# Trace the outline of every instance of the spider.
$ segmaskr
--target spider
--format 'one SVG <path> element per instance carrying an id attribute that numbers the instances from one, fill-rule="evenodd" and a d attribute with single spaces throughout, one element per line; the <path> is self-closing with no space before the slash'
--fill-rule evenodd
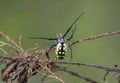
<path id="1" fill-rule="evenodd" d="M 56 49 L 55 52 L 58 59 L 64 59 L 65 56 L 67 52 L 67 45 L 66 45 L 65 41 L 70 41 L 73 38 L 73 36 L 76 30 L 76 27 L 73 30 L 72 27 L 75 25 L 76 22 L 80 19 L 81 16 L 83 15 L 85 12 L 82 12 L 73 22 L 69 27 L 63 36 L 62 33 L 59 33 L 57 36 L 58 36 L 57 38 L 44 38 L 44 37 L 30 37 L 30 39 L 56 40 L 58 42 L 52 45 L 50 48 L 51 49 L 55 47 Z M 72 48 L 70 44 L 69 47 L 70 48 L 70 62 L 72 61 Z M 69 33 L 70 30 L 72 31 L 72 33 L 69 38 L 65 38 L 66 36 Z M 72 30 L 71 29 L 72 29 Z"/>

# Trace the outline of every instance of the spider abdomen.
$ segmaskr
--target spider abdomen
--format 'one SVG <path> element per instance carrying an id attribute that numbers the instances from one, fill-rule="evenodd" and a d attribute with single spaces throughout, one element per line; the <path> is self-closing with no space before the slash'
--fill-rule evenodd
<path id="1" fill-rule="evenodd" d="M 56 50 L 55 51 L 58 59 L 64 59 L 65 56 L 67 52 L 67 47 L 65 43 L 58 43 L 56 47 Z"/>

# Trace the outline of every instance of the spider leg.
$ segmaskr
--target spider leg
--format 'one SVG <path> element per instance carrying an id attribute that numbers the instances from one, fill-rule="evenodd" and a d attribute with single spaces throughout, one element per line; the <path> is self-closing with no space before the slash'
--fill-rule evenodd
<path id="1" fill-rule="evenodd" d="M 71 35 L 67 40 L 67 41 L 71 40 L 76 30 L 77 25 L 76 24 L 74 29 L 72 29 L 72 34 Z"/>
<path id="2" fill-rule="evenodd" d="M 54 48 L 57 44 L 53 44 L 50 48 L 50 49 Z"/>
<path id="3" fill-rule="evenodd" d="M 72 62 L 72 49 L 71 45 L 69 45 L 70 53 L 70 62 Z"/>
<path id="4" fill-rule="evenodd" d="M 48 38 L 36 37 L 30 37 L 30 39 L 38 39 L 51 40 L 57 40 L 57 38 Z M 54 48 L 57 44 L 52 44 L 54 45 L 50 46 L 50 49 Z"/>
<path id="5" fill-rule="evenodd" d="M 49 40 L 57 40 L 57 38 L 48 38 L 36 37 L 30 37 L 30 39 L 38 39 Z"/>
<path id="6" fill-rule="evenodd" d="M 63 36 L 63 38 L 66 36 L 75 23 L 84 15 L 85 11 L 81 13 L 70 26 Z"/>

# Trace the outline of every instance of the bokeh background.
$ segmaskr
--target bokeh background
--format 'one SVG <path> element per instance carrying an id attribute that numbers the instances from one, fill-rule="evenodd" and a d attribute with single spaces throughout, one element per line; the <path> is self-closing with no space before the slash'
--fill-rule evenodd
<path id="1" fill-rule="evenodd" d="M 0 31 L 1 31 L 8 35 L 17 42 L 20 34 L 22 34 L 22 45 L 24 49 L 28 49 L 34 47 L 35 43 L 38 43 L 41 49 L 44 49 L 48 47 L 44 44 L 53 44 L 54 42 L 55 41 L 34 40 L 29 39 L 29 37 L 33 36 L 46 37 L 56 37 L 56 34 L 60 32 L 64 33 L 67 29 L 78 16 L 87 8 L 87 10 L 85 13 L 77 23 L 77 29 L 73 38 L 70 42 L 80 39 L 80 38 L 92 36 L 106 32 L 115 31 L 119 31 L 120 29 L 120 0 L 0 0 Z M 80 62 L 96 64 L 112 67 L 116 64 L 120 67 L 120 35 L 116 35 L 114 36 L 104 37 L 102 38 L 84 42 L 79 43 L 73 46 L 73 61 Z M 69 66 L 67 65 L 68 68 L 74 71 L 76 71 L 83 75 L 87 76 L 100 82 L 101 83 L 105 83 L 103 80 L 103 76 L 105 73 L 105 71 L 93 68 L 86 67 L 80 66 L 81 67 L 73 66 Z M 58 74 L 62 77 L 65 82 L 66 83 L 88 83 L 76 77 L 74 77 L 68 74 L 59 72 Z M 114 73 L 110 73 L 107 77 L 107 83 L 116 83 L 116 76 L 119 74 Z M 40 79 L 44 76 L 39 74 L 29 79 L 28 83 L 40 83 Z M 59 83 L 54 80 L 54 79 L 50 78 L 46 79 L 45 83 Z M 69 61 L 69 50 L 68 53 L 63 61 Z M 0 83 L 5 83 L 2 81 L 0 81 Z M 54 53 L 50 55 L 56 55 Z M 52 57 L 55 58 L 55 56 Z"/>

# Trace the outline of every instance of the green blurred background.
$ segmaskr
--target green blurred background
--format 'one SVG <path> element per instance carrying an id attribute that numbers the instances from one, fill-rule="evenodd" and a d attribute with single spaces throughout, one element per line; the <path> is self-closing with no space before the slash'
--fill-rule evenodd
<path id="1" fill-rule="evenodd" d="M 119 31 L 120 29 L 120 0 L 0 0 L 0 31 L 2 31 L 16 41 L 18 41 L 18 38 L 21 33 L 22 35 L 22 45 L 24 49 L 28 49 L 34 47 L 34 44 L 37 43 L 39 44 L 41 49 L 44 49 L 48 47 L 43 44 L 44 43 L 48 44 L 52 44 L 55 42 L 40 40 L 31 40 L 28 38 L 32 36 L 49 37 L 56 37 L 56 34 L 60 32 L 64 33 L 71 24 L 82 12 L 87 6 L 87 11 L 77 23 L 77 30 L 71 42 L 80 39 L 80 38 L 92 36 L 106 32 L 113 31 Z M 114 35 L 116 36 L 111 36 L 93 40 L 94 41 L 88 41 L 79 43 L 73 46 L 73 61 L 89 63 L 97 64 L 105 66 L 113 67 L 116 63 L 119 67 L 120 61 L 120 35 Z M 98 81 L 100 82 L 98 83 L 105 83 L 103 80 L 103 76 L 105 73 L 105 71 L 93 68 L 85 67 L 79 66 L 81 67 L 73 66 L 68 66 L 70 70 L 76 71 L 83 75 L 87 76 Z M 66 83 L 88 83 L 78 78 L 65 73 L 58 73 L 63 79 Z M 43 75 L 39 74 L 29 79 L 28 83 L 40 83 L 40 80 Z M 116 78 L 117 74 L 115 73 L 111 73 L 107 78 L 108 83 L 116 83 Z M 46 79 L 45 83 L 57 83 L 56 80 L 48 78 L 49 79 Z M 69 61 L 69 52 L 68 50 L 68 55 L 66 55 L 66 58 L 62 61 Z M 2 81 L 0 81 L 0 83 L 5 83 Z M 55 55 L 54 52 L 53 55 Z"/>

